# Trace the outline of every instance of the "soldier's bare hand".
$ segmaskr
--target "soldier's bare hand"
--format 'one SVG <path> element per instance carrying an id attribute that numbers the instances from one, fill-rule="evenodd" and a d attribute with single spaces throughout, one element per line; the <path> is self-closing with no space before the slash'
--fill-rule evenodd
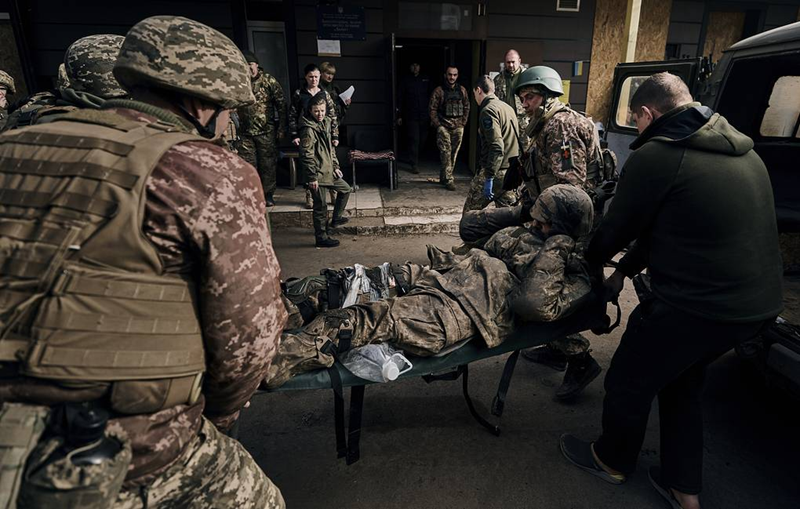
<path id="1" fill-rule="evenodd" d="M 317 190 L 319 186 L 317 181 L 312 181 L 308 183 L 308 188 L 315 191 Z"/>
<path id="2" fill-rule="evenodd" d="M 338 147 L 339 143 L 339 140 L 333 140 L 332 143 L 334 147 Z"/>
<path id="3" fill-rule="evenodd" d="M 621 272 L 616 270 L 609 277 L 604 280 L 603 284 L 606 289 L 607 295 L 614 298 L 618 297 L 622 290 L 624 286 L 625 275 Z"/>
<path id="4" fill-rule="evenodd" d="M 352 100 L 353 99 L 349 98 L 345 100 L 344 101 L 345 105 L 349 106 L 351 104 Z"/>
<path id="5" fill-rule="evenodd" d="M 292 140 L 292 144 L 296 145 L 294 146 L 299 146 L 300 142 L 300 138 L 295 138 Z"/>
<path id="6" fill-rule="evenodd" d="M 343 177 L 343 173 L 340 169 L 336 169 L 335 171 L 334 169 L 334 176 L 337 178 L 341 178 Z"/>

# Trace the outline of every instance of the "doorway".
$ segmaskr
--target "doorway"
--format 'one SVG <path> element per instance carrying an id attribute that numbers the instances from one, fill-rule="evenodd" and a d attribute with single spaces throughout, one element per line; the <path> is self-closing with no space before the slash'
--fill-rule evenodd
<path id="1" fill-rule="evenodd" d="M 474 41 L 466 40 L 426 39 L 414 38 L 397 38 L 395 42 L 394 68 L 393 77 L 398 95 L 404 80 L 411 78 L 410 66 L 414 63 L 420 64 L 420 76 L 428 79 L 427 97 L 429 101 L 434 89 L 444 83 L 444 74 L 447 66 L 454 65 L 459 69 L 458 84 L 464 87 L 470 97 L 470 117 L 465 130 L 454 173 L 456 179 L 471 178 L 472 172 L 470 161 L 474 161 L 475 146 L 474 137 L 469 134 L 474 131 L 476 105 L 471 96 L 471 86 L 477 78 L 475 72 L 478 54 L 474 50 Z M 427 131 L 419 151 L 419 159 L 418 168 L 422 179 L 438 179 L 441 166 L 439 152 L 436 146 L 436 132 L 431 126 Z M 398 137 L 399 169 L 405 177 L 411 169 L 409 158 L 409 145 L 406 127 L 398 127 Z M 395 121 L 398 115 L 402 116 L 405 112 L 395 111 Z M 400 108 L 398 97 L 397 109 Z"/>

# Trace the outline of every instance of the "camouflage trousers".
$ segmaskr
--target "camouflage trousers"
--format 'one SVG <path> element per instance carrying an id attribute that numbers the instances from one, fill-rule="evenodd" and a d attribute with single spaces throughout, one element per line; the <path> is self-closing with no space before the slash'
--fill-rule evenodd
<path id="1" fill-rule="evenodd" d="M 482 170 L 473 177 L 468 193 L 462 213 L 465 213 L 471 210 L 480 210 L 487 207 L 492 202 L 484 197 L 484 192 L 485 172 Z M 506 207 L 514 205 L 517 200 L 516 192 L 510 191 L 503 191 L 502 187 L 506 169 L 500 169 L 494 179 L 493 187 L 495 196 L 493 201 L 496 207 Z"/>
<path id="2" fill-rule="evenodd" d="M 567 356 L 577 355 L 589 351 L 590 346 L 590 342 L 580 334 L 572 334 L 565 337 L 552 341 L 549 345 L 552 348 L 561 352 Z"/>
<path id="3" fill-rule="evenodd" d="M 336 197 L 333 210 L 332 219 L 340 219 L 343 214 L 352 190 L 348 183 L 341 178 L 336 178 L 332 184 L 328 185 L 319 185 L 316 190 L 310 190 L 311 195 L 313 202 L 313 209 L 312 216 L 315 233 L 315 239 L 319 241 L 328 237 L 327 204 L 325 193 L 331 191 L 336 191 Z"/>
<path id="4" fill-rule="evenodd" d="M 285 504 L 280 491 L 269 479 L 239 442 L 222 434 L 210 421 L 205 419 L 199 432 L 176 462 L 146 488 L 125 490 L 121 492 L 113 509 L 138 509 L 146 507 L 193 509 L 226 509 L 234 507 L 244 509 L 285 509 Z M 146 496 L 147 504 L 142 503 Z"/>
<path id="5" fill-rule="evenodd" d="M 464 127 L 450 129 L 440 125 L 437 129 L 437 134 L 436 143 L 440 154 L 441 166 L 439 181 L 443 184 L 447 184 L 454 180 L 453 173 L 457 157 L 463 139 Z"/>
<path id="6" fill-rule="evenodd" d="M 269 127 L 267 133 L 253 136 L 242 134 L 237 146 L 237 151 L 240 157 L 255 167 L 260 177 L 264 193 L 268 197 L 272 195 L 276 190 L 277 174 L 278 152 L 276 135 L 274 127 Z"/>

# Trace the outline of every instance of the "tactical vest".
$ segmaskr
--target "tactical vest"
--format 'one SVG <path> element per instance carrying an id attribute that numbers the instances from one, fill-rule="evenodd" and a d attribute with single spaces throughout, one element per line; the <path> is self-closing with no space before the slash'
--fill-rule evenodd
<path id="1" fill-rule="evenodd" d="M 463 96 L 461 92 L 461 86 L 457 84 L 452 90 L 442 86 L 444 97 L 441 105 L 440 106 L 440 113 L 442 113 L 445 118 L 459 118 L 463 117 L 464 113 Z"/>
<path id="2" fill-rule="evenodd" d="M 65 387 L 108 386 L 112 410 L 126 414 L 148 413 L 198 399 L 205 358 L 195 291 L 189 280 L 166 274 L 155 247 L 146 239 L 141 227 L 145 208 L 145 182 L 164 153 L 175 144 L 201 138 L 176 131 L 174 126 L 160 122 L 148 124 L 131 121 L 115 113 L 101 110 L 80 110 L 44 124 L 0 135 L 0 361 L 14 363 L 20 375 L 53 381 Z"/>

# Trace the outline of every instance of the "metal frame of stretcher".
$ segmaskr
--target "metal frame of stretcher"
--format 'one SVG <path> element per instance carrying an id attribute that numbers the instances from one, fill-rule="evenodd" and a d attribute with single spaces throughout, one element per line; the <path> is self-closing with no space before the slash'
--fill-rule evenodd
<path id="1" fill-rule="evenodd" d="M 462 391 L 469 410 L 474 419 L 496 436 L 500 435 L 500 424 L 493 424 L 477 411 L 469 394 L 468 386 L 469 364 L 482 359 L 513 352 L 506 362 L 490 412 L 499 419 L 502 415 L 506 397 L 520 351 L 532 347 L 539 346 L 568 335 L 588 330 L 611 331 L 619 322 L 621 312 L 617 303 L 617 319 L 615 324 L 609 328 L 610 320 L 606 313 L 606 304 L 593 294 L 591 298 L 577 311 L 564 319 L 552 322 L 532 322 L 522 323 L 497 347 L 487 348 L 480 339 L 473 340 L 446 355 L 437 357 L 410 357 L 414 367 L 408 372 L 400 375 L 399 379 L 421 377 L 427 382 L 462 379 Z M 331 368 L 317 370 L 295 376 L 279 388 L 263 392 L 273 392 L 314 389 L 333 389 L 337 451 L 337 457 L 346 459 L 347 466 L 360 459 L 360 439 L 365 387 L 373 383 L 355 376 L 337 360 Z M 345 431 L 344 412 L 344 387 L 350 387 L 349 431 Z"/>

